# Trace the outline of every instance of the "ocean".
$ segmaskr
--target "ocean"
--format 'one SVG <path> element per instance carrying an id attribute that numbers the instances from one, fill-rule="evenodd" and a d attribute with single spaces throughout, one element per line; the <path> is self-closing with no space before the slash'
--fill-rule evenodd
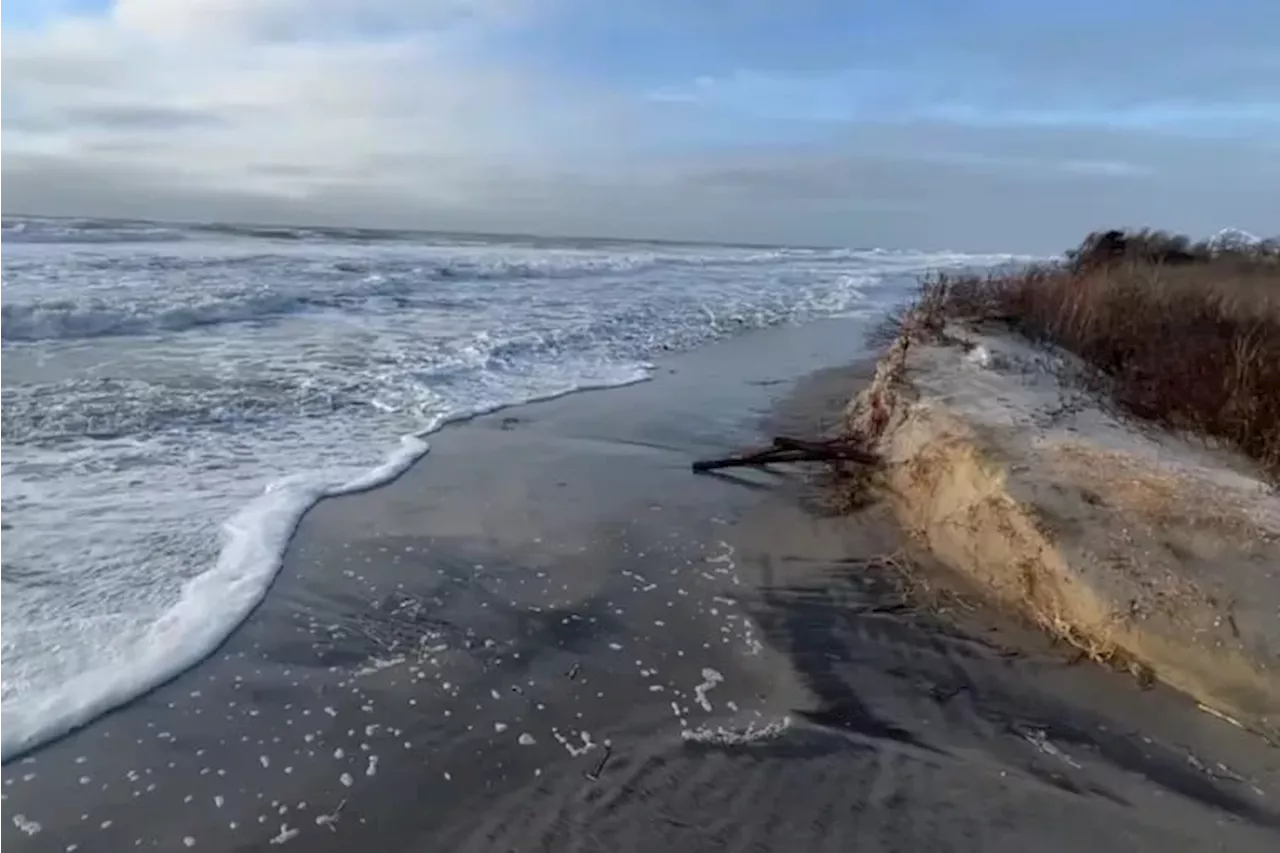
<path id="1" fill-rule="evenodd" d="M 1015 260 L 1012 256 L 845 249 L 765 248 L 326 229 L 261 228 L 5 216 L 3 224 L 3 755 L 5 759 L 76 727 L 137 696 L 210 654 L 263 599 L 300 517 L 321 497 L 372 488 L 395 477 L 428 451 L 427 437 L 443 424 L 526 402 L 644 381 L 653 374 L 652 359 L 767 327 L 845 316 L 876 316 L 909 297 L 918 277 L 926 271 L 983 267 Z"/>

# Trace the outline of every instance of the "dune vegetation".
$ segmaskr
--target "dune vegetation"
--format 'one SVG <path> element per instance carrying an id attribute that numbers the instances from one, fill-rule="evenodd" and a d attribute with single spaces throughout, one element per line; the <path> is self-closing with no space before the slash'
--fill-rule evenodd
<path id="1" fill-rule="evenodd" d="M 949 318 L 1000 324 L 1034 341 L 1058 347 L 1077 355 L 1091 370 L 1091 377 L 1122 409 L 1137 417 L 1228 444 L 1256 460 L 1270 478 L 1280 482 L 1280 242 L 1232 238 L 1198 242 L 1162 231 L 1095 231 L 1061 260 L 982 276 L 938 275 L 925 281 L 913 315 L 917 322 L 940 330 Z"/>

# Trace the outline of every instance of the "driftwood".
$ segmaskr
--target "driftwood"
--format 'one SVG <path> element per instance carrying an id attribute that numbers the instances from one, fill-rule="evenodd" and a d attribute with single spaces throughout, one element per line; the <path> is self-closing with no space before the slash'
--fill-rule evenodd
<path id="1" fill-rule="evenodd" d="M 703 472 L 732 467 L 761 466 L 776 463 L 786 463 L 820 461 L 847 461 L 868 465 L 877 464 L 878 456 L 855 446 L 846 439 L 836 439 L 824 441 L 813 441 L 779 436 L 774 438 L 771 447 L 722 458 L 694 461 L 691 467 L 694 472 Z"/>

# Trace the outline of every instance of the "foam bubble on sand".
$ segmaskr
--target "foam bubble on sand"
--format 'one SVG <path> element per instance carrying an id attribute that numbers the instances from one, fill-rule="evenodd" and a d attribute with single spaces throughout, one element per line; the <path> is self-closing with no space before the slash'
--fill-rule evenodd
<path id="1" fill-rule="evenodd" d="M 553 737 L 575 758 L 583 756 L 597 746 L 588 732 L 583 731 L 578 734 L 583 745 L 581 747 L 577 747 L 564 735 L 554 728 L 552 732 Z"/>
<path id="2" fill-rule="evenodd" d="M 12 821 L 19 830 L 29 836 L 33 836 L 41 832 L 42 828 L 41 824 L 27 818 L 21 814 L 17 814 L 12 817 Z"/>
<path id="3" fill-rule="evenodd" d="M 707 698 L 707 693 L 717 685 L 724 681 L 724 676 L 718 671 L 709 667 L 703 667 L 702 672 L 703 682 L 694 687 L 696 701 L 703 709 L 709 713 L 713 711 L 713 707 Z"/>
<path id="4" fill-rule="evenodd" d="M 278 834 L 272 837 L 269 841 L 270 844 L 277 845 L 286 843 L 294 838 L 299 834 L 300 830 L 293 828 L 289 828 L 286 823 L 282 823 Z"/>
<path id="5" fill-rule="evenodd" d="M 790 727 L 792 721 L 789 715 L 760 727 L 756 727 L 754 723 L 749 723 L 745 728 L 703 727 L 682 730 L 681 736 L 684 741 L 694 743 L 727 746 L 745 745 L 778 737 Z"/>
<path id="6" fill-rule="evenodd" d="M 337 832 L 336 824 L 347 802 L 346 798 L 343 798 L 331 812 L 318 815 L 315 819 L 316 826 L 327 826 L 331 832 Z"/>
<path id="7" fill-rule="evenodd" d="M 352 673 L 352 677 L 357 678 L 373 674 L 398 665 L 404 663 L 406 659 L 402 654 L 385 659 L 375 658 L 371 659 L 367 664 L 357 669 Z"/>
<path id="8" fill-rule="evenodd" d="M 1055 757 L 1074 768 L 1080 769 L 1081 765 L 1050 741 L 1043 730 L 1022 731 L 1023 738 L 1029 743 L 1045 754 Z"/>

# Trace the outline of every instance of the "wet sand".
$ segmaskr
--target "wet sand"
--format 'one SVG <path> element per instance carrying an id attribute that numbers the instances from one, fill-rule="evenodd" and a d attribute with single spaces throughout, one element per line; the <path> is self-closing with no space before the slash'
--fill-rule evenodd
<path id="1" fill-rule="evenodd" d="M 1162 689 L 1140 691 L 1129 677 L 1069 664 L 1037 636 L 979 610 L 950 625 L 909 604 L 873 559 L 908 544 L 878 509 L 841 517 L 823 511 L 816 486 L 795 470 L 693 476 L 688 462 L 756 442 L 770 430 L 808 433 L 831 421 L 867 372 L 858 323 L 834 321 L 758 333 L 669 360 L 653 382 L 514 409 L 445 429 L 424 461 L 387 488 L 322 502 L 304 519 L 267 600 L 216 655 L 163 688 L 4 769 L 4 840 L 15 850 L 270 849 L 415 851 L 602 850 L 1213 850 L 1273 849 L 1280 836 L 1280 754 Z"/>

